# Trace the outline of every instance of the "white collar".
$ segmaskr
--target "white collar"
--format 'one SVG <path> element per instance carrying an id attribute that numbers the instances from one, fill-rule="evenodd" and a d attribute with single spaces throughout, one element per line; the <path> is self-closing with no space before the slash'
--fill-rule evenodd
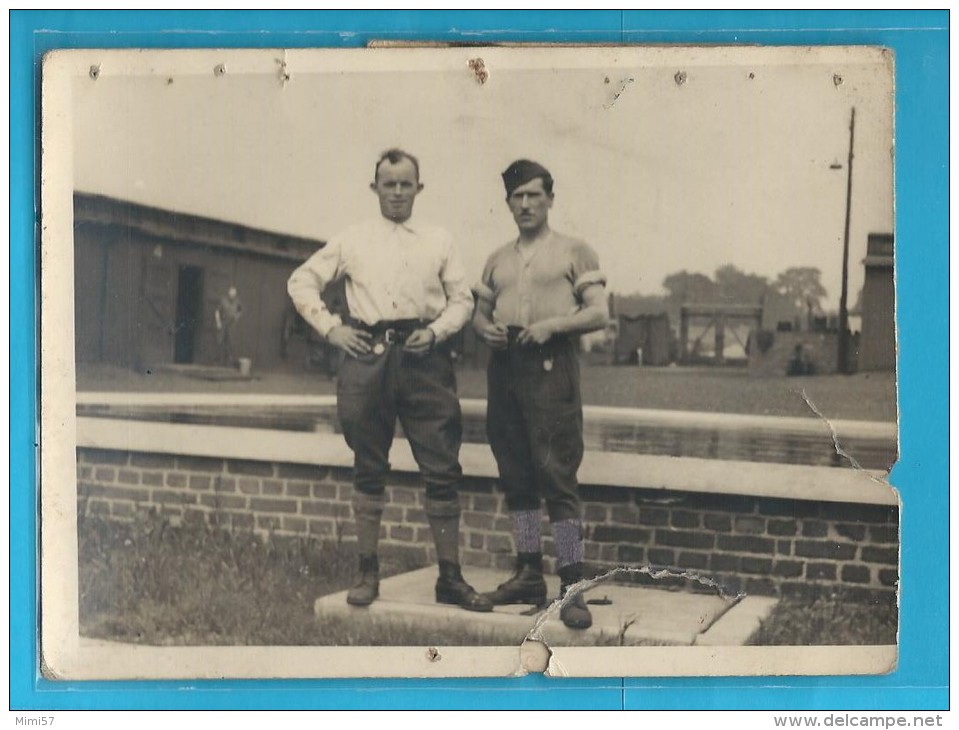
<path id="1" fill-rule="evenodd" d="M 411 233 L 416 233 L 418 229 L 418 225 L 414 222 L 412 217 L 401 223 L 393 221 L 381 215 L 378 219 L 380 225 L 391 231 L 395 230 L 397 228 L 401 228 Z"/>

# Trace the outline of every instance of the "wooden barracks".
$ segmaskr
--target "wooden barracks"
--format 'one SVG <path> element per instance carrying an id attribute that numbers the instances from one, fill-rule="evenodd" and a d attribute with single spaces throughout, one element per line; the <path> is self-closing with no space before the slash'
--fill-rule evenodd
<path id="1" fill-rule="evenodd" d="M 217 356 L 215 309 L 231 284 L 237 287 L 244 311 L 233 333 L 238 357 L 250 357 L 258 368 L 278 368 L 292 364 L 288 343 L 292 332 L 304 334 L 286 294 L 286 281 L 293 269 L 323 245 L 322 241 L 280 234 L 213 219 L 170 211 L 96 195 L 76 193 L 74 197 L 76 324 L 76 355 L 78 363 L 99 363 L 142 370 L 165 364 L 215 364 Z"/>

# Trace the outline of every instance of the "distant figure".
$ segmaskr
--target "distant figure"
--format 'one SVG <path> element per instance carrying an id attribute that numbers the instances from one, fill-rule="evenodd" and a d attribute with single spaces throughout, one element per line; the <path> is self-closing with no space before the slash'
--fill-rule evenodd
<path id="1" fill-rule="evenodd" d="M 786 375 L 790 376 L 802 376 L 814 374 L 814 366 L 802 344 L 796 344 L 793 358 L 788 362 Z"/>
<path id="2" fill-rule="evenodd" d="M 235 362 L 235 357 L 233 341 L 233 330 L 242 313 L 242 304 L 235 286 L 231 285 L 225 295 L 221 298 L 215 311 L 215 321 L 217 333 L 218 361 L 221 366 L 232 367 Z"/>
<path id="3" fill-rule="evenodd" d="M 544 501 L 552 529 L 561 584 L 560 598 L 566 598 L 559 614 L 568 628 L 586 629 L 593 621 L 581 592 L 566 593 L 584 577 L 584 553 L 581 506 L 577 476 L 584 449 L 579 369 L 574 338 L 607 327 L 609 315 L 603 274 L 595 251 L 584 242 L 551 230 L 547 219 L 554 200 L 552 175 L 542 166 L 529 160 L 516 160 L 502 175 L 508 205 L 518 229 L 518 236 L 491 254 L 476 290 L 478 298 L 472 326 L 493 351 L 488 366 L 487 432 L 510 514 L 517 557 L 515 575 L 487 596 L 494 605 L 546 602 L 547 587 L 544 579 L 541 528 Z"/>

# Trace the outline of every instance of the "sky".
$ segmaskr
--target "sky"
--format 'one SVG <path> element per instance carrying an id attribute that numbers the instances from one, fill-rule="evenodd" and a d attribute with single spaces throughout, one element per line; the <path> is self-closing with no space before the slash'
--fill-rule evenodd
<path id="1" fill-rule="evenodd" d="M 556 181 L 551 227 L 586 240 L 595 248 L 614 292 L 658 294 L 664 277 L 681 269 L 710 274 L 725 263 L 771 278 L 793 265 L 821 268 L 828 309 L 838 307 L 846 194 L 850 112 L 856 108 L 850 248 L 850 306 L 862 285 L 867 233 L 893 231 L 892 68 L 874 49 L 659 49 L 513 52 L 506 49 L 464 49 L 395 55 L 360 50 L 286 55 L 288 80 L 280 82 L 278 54 L 224 55 L 225 74 L 212 73 L 211 58 L 149 54 L 103 66 L 96 80 L 82 72 L 73 83 L 73 177 L 76 189 L 322 240 L 356 221 L 378 215 L 377 200 L 369 189 L 376 158 L 387 148 L 400 145 L 420 158 L 423 188 L 414 216 L 445 227 L 455 235 L 471 278 L 478 278 L 487 255 L 517 234 L 504 200 L 500 173 L 517 157 L 533 158 L 549 168 Z M 480 85 L 464 61 L 482 51 L 490 77 Z"/>

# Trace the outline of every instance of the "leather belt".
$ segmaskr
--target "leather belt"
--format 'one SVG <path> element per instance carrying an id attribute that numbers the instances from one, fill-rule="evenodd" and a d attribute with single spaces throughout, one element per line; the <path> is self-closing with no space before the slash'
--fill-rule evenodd
<path id="1" fill-rule="evenodd" d="M 382 320 L 372 325 L 356 320 L 349 321 L 351 326 L 369 333 L 376 340 L 392 345 L 396 344 L 403 345 L 414 331 L 425 327 L 430 323 L 424 320 L 410 319 L 404 320 Z"/>

